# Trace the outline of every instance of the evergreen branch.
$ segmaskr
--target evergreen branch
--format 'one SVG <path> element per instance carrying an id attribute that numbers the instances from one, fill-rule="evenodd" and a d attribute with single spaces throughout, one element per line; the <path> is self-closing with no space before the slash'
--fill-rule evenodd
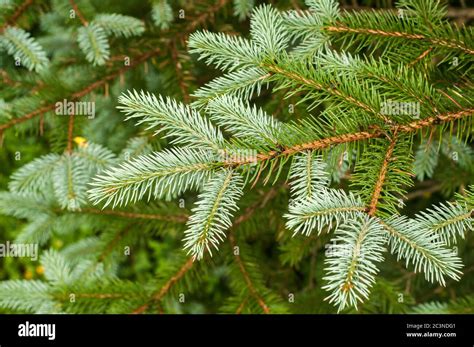
<path id="1" fill-rule="evenodd" d="M 440 241 L 447 245 L 456 244 L 456 236 L 463 238 L 466 230 L 473 229 L 473 224 L 474 220 L 471 216 L 473 210 L 469 210 L 464 204 L 453 204 L 449 202 L 432 207 L 426 211 L 422 211 L 415 217 L 422 227 L 432 232 L 438 236 Z"/>
<path id="2" fill-rule="evenodd" d="M 46 305 L 51 298 L 48 292 L 48 285 L 42 281 L 38 280 L 27 281 L 17 280 L 11 280 L 9 281 L 4 281 L 0 282 L 0 306 L 12 309 L 13 310 L 24 310 L 28 312 L 42 312 Z"/>
<path id="3" fill-rule="evenodd" d="M 309 152 L 304 152 L 295 157 L 290 169 L 290 186 L 293 199 L 297 200 L 310 199 L 322 189 L 327 187 L 329 184 L 329 177 L 326 171 L 326 166 L 321 157 L 315 157 L 314 152 L 308 151 Z"/>
<path id="4" fill-rule="evenodd" d="M 226 95 L 234 96 L 248 100 L 252 97 L 255 91 L 258 96 L 260 94 L 262 86 L 271 76 L 271 74 L 260 68 L 249 68 L 247 69 L 234 71 L 214 79 L 206 85 L 199 88 L 193 95 L 198 99 L 192 103 L 197 107 L 204 106 L 209 102 L 216 98 Z"/>
<path id="5" fill-rule="evenodd" d="M 348 220 L 355 218 L 361 213 L 366 211 L 366 208 L 361 200 L 351 193 L 347 193 L 342 190 L 330 189 L 321 189 L 309 199 L 297 201 L 289 206 L 289 212 L 284 216 L 287 220 L 286 225 L 288 229 L 294 230 L 294 234 L 299 232 L 309 236 L 314 229 L 319 235 L 326 227 L 329 231 L 334 224 L 337 229 L 339 224 L 344 223 Z"/>
<path id="6" fill-rule="evenodd" d="M 382 233 L 382 226 L 374 219 L 366 215 L 361 215 L 355 220 L 351 220 L 337 227 L 335 233 L 336 237 L 331 241 L 336 244 L 331 257 L 326 258 L 325 262 L 328 266 L 326 271 L 327 275 L 323 278 L 329 283 L 322 288 L 332 293 L 325 299 L 338 306 L 338 312 L 342 310 L 347 306 L 353 306 L 357 308 L 357 303 L 363 301 L 363 299 L 368 299 L 370 287 L 375 283 L 375 274 L 379 271 L 374 263 L 379 262 L 383 260 L 382 252 L 386 251 L 384 247 L 386 240 Z"/>
<path id="7" fill-rule="evenodd" d="M 255 4 L 255 0 L 235 0 L 233 1 L 233 5 L 234 11 L 233 9 L 234 16 L 238 17 L 241 21 L 248 17 L 252 10 Z"/>
<path id="8" fill-rule="evenodd" d="M 212 256 L 211 246 L 218 250 L 217 244 L 222 241 L 225 236 L 225 230 L 231 227 L 232 223 L 230 219 L 234 211 L 238 209 L 237 202 L 243 193 L 243 181 L 239 174 L 234 173 L 231 169 L 217 173 L 204 187 L 203 192 L 198 196 L 199 200 L 196 207 L 191 211 L 194 213 L 189 219 L 187 224 L 188 228 L 185 232 L 185 236 L 183 240 L 185 243 L 184 248 L 194 259 L 201 260 L 206 250 Z"/>
<path id="9" fill-rule="evenodd" d="M 77 41 L 80 48 L 86 56 L 87 61 L 99 66 L 104 65 L 110 56 L 110 46 L 104 29 L 96 23 L 92 23 L 92 25 L 84 26 L 78 29 Z"/>
<path id="10" fill-rule="evenodd" d="M 363 35 L 368 35 L 385 37 L 420 41 L 424 41 L 435 46 L 460 50 L 465 53 L 470 55 L 474 55 L 474 49 L 467 47 L 465 43 L 461 41 L 450 40 L 430 38 L 425 35 L 421 34 L 417 34 L 404 32 L 394 31 L 387 31 L 378 29 L 368 28 L 351 28 L 341 24 L 337 25 L 328 26 L 321 28 L 325 31 L 335 33 L 349 33 Z"/>
<path id="11" fill-rule="evenodd" d="M 258 161 L 267 161 L 282 156 L 289 156 L 303 151 L 324 149 L 332 146 L 341 144 L 361 141 L 369 139 L 387 137 L 387 132 L 377 126 L 371 126 L 370 130 L 344 134 L 315 140 L 316 141 L 296 145 L 277 151 L 271 151 L 264 153 L 259 153 L 254 157 L 243 160 L 228 160 L 225 165 L 234 166 L 244 165 Z M 451 122 L 470 116 L 474 114 L 474 109 L 469 108 L 463 110 L 441 114 L 423 119 L 410 122 L 406 124 L 393 125 L 389 126 L 389 131 L 393 131 L 398 130 L 399 136 L 403 133 L 411 133 L 440 124 Z"/>
<path id="12" fill-rule="evenodd" d="M 210 118 L 230 133 L 235 137 L 241 139 L 245 142 L 251 144 L 269 145 L 273 147 L 280 142 L 278 136 L 281 132 L 282 124 L 272 116 L 265 113 L 262 109 L 258 109 L 255 105 L 252 108 L 249 103 L 243 102 L 240 99 L 225 95 L 220 97 L 216 98 L 209 102 L 206 111 L 210 114 Z"/>
<path id="13" fill-rule="evenodd" d="M 289 42 L 289 37 L 284 27 L 283 19 L 279 11 L 277 11 L 272 5 L 262 5 L 254 10 L 251 20 L 251 31 L 252 39 L 265 53 L 273 56 L 282 51 L 286 48 Z"/>
<path id="14" fill-rule="evenodd" d="M 132 69 L 151 58 L 161 53 L 161 49 L 157 48 L 147 52 L 137 57 L 131 59 L 131 63 L 110 74 L 103 77 L 71 95 L 72 96 L 68 99 L 73 101 L 81 98 L 87 95 L 111 81 L 123 75 L 127 71 Z M 56 103 L 64 100 L 62 99 L 45 106 L 43 106 L 21 117 L 13 119 L 6 123 L 0 125 L 0 134 L 7 129 L 36 117 L 55 109 L 56 107 Z"/>
<path id="15" fill-rule="evenodd" d="M 270 310 L 269 308 L 254 286 L 250 277 L 247 271 L 244 263 L 241 258 L 239 253 L 234 254 L 235 260 L 237 264 L 251 295 L 254 297 L 258 304 L 262 309 L 265 314 L 269 314 Z M 238 247 L 234 236 L 230 231 L 228 237 L 233 250 Z"/>
<path id="16" fill-rule="evenodd" d="M 7 53 L 18 59 L 20 64 L 28 68 L 29 71 L 34 70 L 38 72 L 46 68 L 49 62 L 46 54 L 41 46 L 31 37 L 29 33 L 21 29 L 14 27 L 6 27 L 0 37 L 0 45 L 3 45 L 7 49 Z"/>
<path id="17" fill-rule="evenodd" d="M 23 166 L 12 175 L 9 185 L 9 189 L 13 192 L 29 194 L 33 194 L 43 192 L 47 190 L 47 185 L 49 184 L 51 176 L 56 167 L 63 161 L 64 157 L 57 154 L 52 153 L 36 159 Z"/>
<path id="18" fill-rule="evenodd" d="M 199 54 L 199 60 L 205 59 L 208 65 L 213 64 L 217 67 L 224 70 L 235 71 L 242 68 L 249 68 L 254 67 L 259 64 L 262 49 L 253 42 L 238 36 L 231 36 L 220 33 L 213 33 L 206 31 L 202 31 L 190 34 L 188 46 L 191 54 L 195 53 Z"/>
<path id="19" fill-rule="evenodd" d="M 161 287 L 159 291 L 154 294 L 149 302 L 146 303 L 134 310 L 133 310 L 132 314 L 140 314 L 146 311 L 153 302 L 161 301 L 166 294 L 168 293 L 172 286 L 174 286 L 192 267 L 194 263 L 194 259 L 192 257 L 187 260 L 177 272 Z"/>
<path id="20" fill-rule="evenodd" d="M 155 135 L 165 132 L 165 138 L 170 137 L 174 137 L 171 144 L 185 144 L 191 147 L 205 147 L 213 149 L 217 149 L 221 147 L 223 143 L 223 137 L 219 130 L 214 127 L 208 120 L 200 115 L 199 112 L 186 105 L 179 103 L 169 98 L 164 99 L 161 95 L 157 98 L 153 94 L 141 92 L 133 91 L 133 93 L 129 91 L 128 95 L 123 93 L 119 98 L 119 103 L 123 104 L 117 107 L 127 115 L 126 121 L 132 118 L 143 118 L 137 124 L 146 124 L 148 129 L 155 128 Z"/>
<path id="21" fill-rule="evenodd" d="M 432 178 L 436 167 L 438 165 L 439 153 L 439 145 L 438 141 L 431 140 L 431 136 L 427 139 L 422 139 L 420 144 L 418 148 L 415 153 L 415 160 L 413 164 L 413 169 L 416 176 L 419 181 L 423 181 L 426 178 Z"/>
<path id="22" fill-rule="evenodd" d="M 87 174 L 87 168 L 84 163 L 80 158 L 68 153 L 65 153 L 63 158 L 54 169 L 52 173 L 53 181 L 54 193 L 62 208 L 66 208 L 69 210 L 75 210 L 80 208 L 86 201 L 86 197 L 87 185 L 89 178 Z"/>
<path id="23" fill-rule="evenodd" d="M 111 34 L 117 37 L 121 37 L 128 38 L 132 36 L 139 36 L 145 31 L 145 27 L 143 22 L 136 18 L 119 14 L 100 14 L 95 17 L 93 22 L 100 26 L 104 30 L 106 35 L 110 35 Z"/>
<path id="24" fill-rule="evenodd" d="M 445 275 L 455 280 L 459 280 L 461 272 L 462 263 L 458 256 L 450 249 L 445 248 L 443 243 L 438 239 L 439 236 L 424 228 L 415 220 L 411 220 L 403 216 L 397 216 L 385 221 L 380 221 L 389 235 L 389 243 L 392 253 L 397 253 L 397 259 L 405 258 L 406 266 L 411 263 L 414 265 L 414 272 L 419 272 L 423 271 L 426 279 L 431 282 L 437 281 L 445 287 Z"/>
<path id="25" fill-rule="evenodd" d="M 166 215 L 154 214 L 138 213 L 125 211 L 109 210 L 89 208 L 83 208 L 78 212 L 88 214 L 115 216 L 123 218 L 131 219 L 135 219 L 156 220 L 173 222 L 180 223 L 185 223 L 188 219 L 189 215 Z"/>
<path id="26" fill-rule="evenodd" d="M 138 157 L 117 167 L 106 170 L 94 178 L 91 184 L 94 188 L 89 191 L 89 197 L 96 204 L 105 200 L 105 207 L 110 204 L 114 207 L 118 205 L 124 205 L 130 202 L 135 202 L 147 195 L 149 200 L 152 196 L 156 199 L 161 198 L 170 199 L 189 189 L 199 188 L 210 176 L 215 166 L 212 161 L 213 155 L 207 151 L 175 148 Z"/>
<path id="27" fill-rule="evenodd" d="M 168 29 L 170 24 L 173 20 L 173 10 L 167 0 L 158 0 L 153 3 L 152 10 L 152 15 L 153 23 L 157 26 L 162 30 Z"/>
<path id="28" fill-rule="evenodd" d="M 260 65 L 268 71 L 285 77 L 299 84 L 318 90 L 322 91 L 338 98 L 361 109 L 382 119 L 386 123 L 390 122 L 388 118 L 363 101 L 359 100 L 343 91 L 342 91 L 331 85 L 327 85 L 314 80 L 306 76 L 301 75 L 296 72 L 285 69 L 277 65 L 264 63 Z"/>

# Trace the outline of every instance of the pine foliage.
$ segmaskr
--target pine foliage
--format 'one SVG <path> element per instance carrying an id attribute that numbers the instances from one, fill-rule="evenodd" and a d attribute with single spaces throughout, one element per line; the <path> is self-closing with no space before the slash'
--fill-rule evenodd
<path id="1" fill-rule="evenodd" d="M 401 290 L 388 273 L 396 272 L 400 282 L 416 287 L 407 302 L 445 292 L 444 287 L 454 288 L 464 295 L 472 288 L 464 265 L 474 261 L 471 255 L 474 202 L 474 154 L 471 143 L 474 91 L 471 80 L 474 52 L 474 32 L 470 26 L 455 25 L 447 18 L 447 8 L 437 0 L 399 1 L 393 9 L 347 11 L 334 0 L 306 0 L 304 9 L 295 11 L 295 1 L 283 1 L 279 7 L 250 0 L 179 2 L 160 0 L 140 3 L 132 16 L 130 6 L 108 1 L 103 5 L 85 0 L 66 4 L 55 0 L 44 6 L 47 12 L 39 16 L 39 29 L 23 30 L 14 10 L 0 29 L 0 54 L 21 63 L 0 69 L 0 136 L 9 147 L 11 127 L 18 136 L 45 136 L 34 151 L 5 169 L 13 172 L 0 195 L 0 209 L 16 241 L 38 243 L 41 249 L 40 263 L 32 280 L 11 278 L 0 282 L 0 308 L 8 312 L 65 313 L 179 313 L 215 311 L 239 313 L 329 312 L 374 312 L 379 309 L 396 313 L 461 312 L 473 302 L 471 297 L 442 302 L 434 300 L 407 309 L 392 297 Z M 94 105 L 94 115 L 59 115 L 55 106 L 65 100 Z M 213 303 L 205 306 L 196 303 L 206 296 Z M 194 302 L 180 305 L 183 293 Z M 62 11 L 76 15 L 66 20 L 59 15 Z M 234 18 L 220 17 L 221 11 L 233 14 Z"/>

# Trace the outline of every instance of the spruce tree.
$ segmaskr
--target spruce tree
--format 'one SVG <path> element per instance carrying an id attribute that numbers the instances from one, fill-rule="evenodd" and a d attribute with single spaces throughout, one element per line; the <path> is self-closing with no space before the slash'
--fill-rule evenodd
<path id="1" fill-rule="evenodd" d="M 335 0 L 275 1 L 270 4 L 251 0 L 118 2 L 85 0 L 17 1 L 2 1 L 0 40 L 1 53 L 0 126 L 4 178 L 0 201 L 2 239 L 18 244 L 39 244 L 40 262 L 5 258 L 0 285 L 0 309 L 6 312 L 59 313 L 174 313 L 191 312 L 266 313 L 473 313 L 473 259 L 474 157 L 472 146 L 474 31 L 468 23 L 454 22 L 449 4 L 438 0 L 401 0 L 384 8 L 350 7 Z"/>

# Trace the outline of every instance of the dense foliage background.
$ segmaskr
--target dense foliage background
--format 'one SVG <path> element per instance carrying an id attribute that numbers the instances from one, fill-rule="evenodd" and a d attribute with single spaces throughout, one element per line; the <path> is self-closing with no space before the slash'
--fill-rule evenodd
<path id="1" fill-rule="evenodd" d="M 329 313 L 338 310 L 323 300 L 328 294 L 321 289 L 325 254 L 331 235 L 292 238 L 292 232 L 286 229 L 283 217 L 287 210 L 290 189 L 283 178 L 274 185 L 260 183 L 246 190 L 231 231 L 218 252 L 191 266 L 181 245 L 186 221 L 198 194 L 188 193 L 168 202 L 146 201 L 115 209 L 86 204 L 80 209 L 70 208 L 68 200 L 50 202 L 15 199 L 6 193 L 0 196 L 0 241 L 33 240 L 40 243 L 40 256 L 49 254 L 49 260 L 42 263 L 24 258 L 0 258 L 0 280 L 45 281 L 49 265 L 75 268 L 85 258 L 100 278 L 105 273 L 115 273 L 120 280 L 103 283 L 95 281 L 49 283 L 56 290 L 55 299 L 64 303 L 61 310 L 68 312 L 159 312 L 172 313 L 249 312 Z M 122 161 L 165 147 L 169 141 L 130 121 L 117 108 L 119 95 L 133 89 L 174 97 L 185 104 L 194 101 L 193 92 L 221 73 L 188 53 L 186 43 L 189 35 L 199 29 L 249 36 L 249 11 L 260 3 L 269 3 L 282 10 L 307 8 L 302 0 L 262 1 L 186 1 L 44 0 L 0 1 L 0 22 L 2 32 L 10 25 L 29 32 L 46 53 L 49 65 L 15 66 L 15 60 L 6 47 L 0 53 L 0 191 L 8 190 L 11 175 L 26 164 L 41 156 L 52 153 L 94 153 L 105 163 Z M 407 270 L 394 256 L 387 254 L 369 300 L 359 306 L 360 313 L 452 312 L 474 313 L 474 237 L 471 231 L 456 246 L 464 263 L 463 276 L 459 282 L 448 280 L 446 287 L 426 282 L 424 276 Z M 436 203 L 453 199 L 456 193 L 464 194 L 468 186 L 473 183 L 474 157 L 470 140 L 461 146 L 462 164 L 443 153 L 431 178 L 414 181 L 403 202 L 402 213 L 409 216 Z M 127 34 L 107 33 L 109 52 L 100 57 L 87 57 L 83 29 L 100 13 L 116 13 L 137 18 L 145 24 L 130 23 L 132 30 Z M 254 102 L 282 121 L 304 118 L 310 102 L 299 103 L 300 94 L 285 98 L 285 91 L 263 88 Z M 95 102 L 95 118 L 62 116 L 55 113 L 55 103 L 64 99 Z M 4 305 L 0 312 L 42 311 L 34 300 L 45 288 L 26 285 L 15 291 L 32 303 Z M 448 18 L 461 25 L 470 25 L 474 17 L 474 8 L 468 7 L 465 1 L 448 1 Z M 387 0 L 340 0 L 341 7 L 350 11 L 394 8 L 394 2 Z M 340 178 L 340 186 L 347 189 L 351 163 L 340 162 L 348 168 Z M 90 180 L 102 163 L 98 163 L 89 177 L 72 179 Z M 77 293 L 77 301 L 71 302 L 68 293 Z M 66 259 L 54 258 L 51 248 Z M 37 180 L 46 179 L 39 170 Z M 41 208 L 50 209 L 45 218 Z M 465 68 L 472 74 L 472 64 Z"/>

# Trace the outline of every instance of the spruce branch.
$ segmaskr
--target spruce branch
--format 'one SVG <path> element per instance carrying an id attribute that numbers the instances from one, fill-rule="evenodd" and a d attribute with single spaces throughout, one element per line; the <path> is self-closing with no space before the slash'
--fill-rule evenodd
<path id="1" fill-rule="evenodd" d="M 0 47 L 2 46 L 6 49 L 7 53 L 19 59 L 19 62 L 31 71 L 33 70 L 39 72 L 45 69 L 49 63 L 47 56 L 42 47 L 30 35 L 30 34 L 22 29 L 14 27 L 6 27 L 0 36 Z"/>
<path id="2" fill-rule="evenodd" d="M 241 21 L 248 17 L 250 14 L 255 4 L 255 0 L 233 0 L 233 8 L 234 16 L 238 17 Z"/>
<path id="3" fill-rule="evenodd" d="M 237 98 L 229 96 L 224 96 L 213 99 L 205 109 L 209 114 L 211 119 L 235 137 L 241 139 L 250 145 L 258 145 L 274 147 L 281 142 L 279 135 L 281 132 L 282 124 L 272 116 L 267 114 L 261 109 L 259 109 L 255 106 L 251 107 L 248 103 L 243 102 Z"/>
<path id="4" fill-rule="evenodd" d="M 237 202 L 243 193 L 243 181 L 239 174 L 234 173 L 231 169 L 215 174 L 204 187 L 196 207 L 192 211 L 193 213 L 189 219 L 187 224 L 188 228 L 185 232 L 185 236 L 183 240 L 185 243 L 184 248 L 194 259 L 201 260 L 206 250 L 212 257 L 212 247 L 218 251 L 217 245 L 224 239 L 226 229 L 230 228 L 232 224 L 231 220 L 232 214 L 237 208 Z"/>
<path id="5" fill-rule="evenodd" d="M 152 17 L 154 24 L 162 30 L 169 29 L 170 24 L 173 20 L 173 10 L 171 6 L 167 0 L 158 0 L 153 2 L 152 9 Z"/>
<path id="6" fill-rule="evenodd" d="M 111 81 L 123 75 L 127 71 L 132 69 L 143 63 L 149 59 L 161 53 L 161 49 L 154 49 L 131 59 L 131 63 L 121 68 L 114 72 L 102 77 L 85 87 L 72 94 L 69 99 L 73 101 L 77 100 L 87 95 Z M 42 115 L 56 108 L 56 102 L 61 102 L 63 98 L 45 106 L 43 106 L 21 117 L 15 118 L 3 124 L 0 124 L 0 134 L 5 130 L 10 128 L 16 125 Z"/>
<path id="7" fill-rule="evenodd" d="M 184 144 L 190 147 L 202 147 L 214 149 L 219 149 L 223 143 L 223 137 L 219 130 L 214 127 L 208 120 L 200 115 L 199 112 L 186 105 L 177 102 L 169 98 L 157 97 L 149 93 L 133 91 L 119 97 L 119 102 L 121 105 L 117 107 L 124 112 L 127 116 L 126 120 L 134 118 L 142 118 L 137 124 L 143 124 L 147 125 L 147 129 L 155 128 L 155 135 L 165 132 L 164 137 L 173 137 L 172 144 Z"/>
<path id="8" fill-rule="evenodd" d="M 370 287 L 375 283 L 375 276 L 378 271 L 375 263 L 383 261 L 382 254 L 385 250 L 384 246 L 386 239 L 382 232 L 382 226 L 374 219 L 366 215 L 365 216 L 359 215 L 353 220 L 347 221 L 336 228 L 335 233 L 335 238 L 331 241 L 336 244 L 333 249 L 334 255 L 330 257 L 326 258 L 325 262 L 327 266 L 325 279 L 328 283 L 322 288 L 332 293 L 325 299 L 338 306 L 338 312 L 349 306 L 353 306 L 357 308 L 357 304 L 367 298 L 368 300 Z"/>
<path id="9" fill-rule="evenodd" d="M 396 253 L 398 259 L 405 259 L 406 265 L 413 264 L 414 268 L 414 272 L 423 272 L 426 279 L 431 282 L 436 281 L 445 287 L 446 284 L 445 276 L 458 281 L 460 277 L 462 264 L 460 258 L 454 254 L 453 250 L 445 248 L 444 243 L 439 240 L 438 236 L 431 231 L 423 228 L 416 220 L 411 220 L 403 216 L 396 216 L 381 222 L 389 237 L 389 245 L 392 253 Z"/>
<path id="10" fill-rule="evenodd" d="M 262 87 L 268 81 L 271 76 L 271 74 L 260 68 L 254 68 L 256 67 L 243 70 L 239 70 L 228 73 L 220 77 L 214 79 L 203 87 L 201 87 L 194 92 L 193 96 L 197 98 L 192 105 L 198 107 L 203 107 L 209 102 L 216 98 L 221 97 L 226 95 L 233 96 L 243 99 L 248 100 L 255 94 L 260 95 Z"/>
<path id="11" fill-rule="evenodd" d="M 113 35 L 119 37 L 129 38 L 133 36 L 139 36 L 145 31 L 145 27 L 143 22 L 133 17 L 123 15 L 119 14 L 99 14 L 94 18 L 93 22 L 102 27 L 106 35 Z"/>
<path id="12" fill-rule="evenodd" d="M 326 165 L 320 156 L 315 156 L 314 152 L 308 151 L 294 157 L 290 170 L 290 187 L 293 199 L 297 200 L 310 199 L 321 190 L 325 188 L 329 185 L 329 176 L 326 170 Z"/>
<path id="13" fill-rule="evenodd" d="M 161 287 L 159 291 L 155 293 L 149 301 L 137 308 L 133 310 L 132 314 L 140 314 L 146 311 L 153 302 L 160 302 L 163 298 L 176 283 L 191 269 L 194 263 L 193 258 L 188 258 L 175 274 Z"/>
<path id="14" fill-rule="evenodd" d="M 202 31 L 190 34 L 188 46 L 191 54 L 195 53 L 199 54 L 199 60 L 205 60 L 207 64 L 212 64 L 224 70 L 235 71 L 244 68 L 249 68 L 254 67 L 260 63 L 261 48 L 250 41 L 240 37 L 227 35 L 220 33 L 212 33 L 208 31 Z"/>
<path id="15" fill-rule="evenodd" d="M 265 314 L 269 314 L 270 310 L 263 298 L 259 293 L 255 287 L 249 274 L 246 268 L 246 266 L 240 255 L 240 251 L 234 255 L 235 260 L 247 286 L 251 296 L 253 296 L 262 310 Z M 232 231 L 230 231 L 228 236 L 232 249 L 235 250 L 238 246 Z M 243 308 L 240 305 L 237 313 Z"/>
<path id="16" fill-rule="evenodd" d="M 337 228 L 339 224 L 346 222 L 348 220 L 355 218 L 366 210 L 366 208 L 360 199 L 351 193 L 347 193 L 342 190 L 330 189 L 319 189 L 311 198 L 297 201 L 289 206 L 289 213 L 285 214 L 287 221 L 286 225 L 288 229 L 293 230 L 295 234 L 299 232 L 308 236 L 315 230 L 319 234 L 325 229 L 330 230 L 333 226 Z"/>
<path id="17" fill-rule="evenodd" d="M 106 34 L 105 30 L 100 26 L 95 23 L 91 23 L 91 25 L 84 26 L 78 29 L 77 39 L 79 46 L 85 55 L 87 60 L 95 65 L 102 66 L 100 65 L 105 65 L 106 61 L 110 58 L 110 46 Z"/>
<path id="18" fill-rule="evenodd" d="M 273 56 L 282 51 L 288 46 L 289 40 L 289 36 L 284 28 L 283 16 L 271 5 L 263 5 L 256 8 L 253 12 L 251 20 L 251 30 L 252 40 L 267 54 Z"/>
<path id="19" fill-rule="evenodd" d="M 114 207 L 118 205 L 125 205 L 131 202 L 135 202 L 146 196 L 150 201 L 151 197 L 170 199 L 189 189 L 196 189 L 209 179 L 215 166 L 213 162 L 213 155 L 209 151 L 176 148 L 138 157 L 117 167 L 105 170 L 95 178 L 91 184 L 93 188 L 89 190 L 89 196 L 94 204 L 104 201 L 104 208 L 110 204 Z"/>
<path id="20" fill-rule="evenodd" d="M 20 169 L 13 174 L 8 188 L 13 192 L 31 194 L 43 192 L 47 190 L 47 185 L 49 184 L 51 175 L 56 167 L 63 159 L 63 157 L 57 154 L 48 154 L 48 155 L 38 158 L 20 168 Z"/>
<path id="21" fill-rule="evenodd" d="M 470 210 L 462 203 L 455 204 L 448 202 L 437 205 L 425 211 L 422 211 L 415 217 L 418 223 L 424 228 L 437 235 L 440 241 L 447 245 L 455 244 L 457 236 L 464 238 L 466 230 L 473 229 L 473 225 L 472 210 Z"/>

